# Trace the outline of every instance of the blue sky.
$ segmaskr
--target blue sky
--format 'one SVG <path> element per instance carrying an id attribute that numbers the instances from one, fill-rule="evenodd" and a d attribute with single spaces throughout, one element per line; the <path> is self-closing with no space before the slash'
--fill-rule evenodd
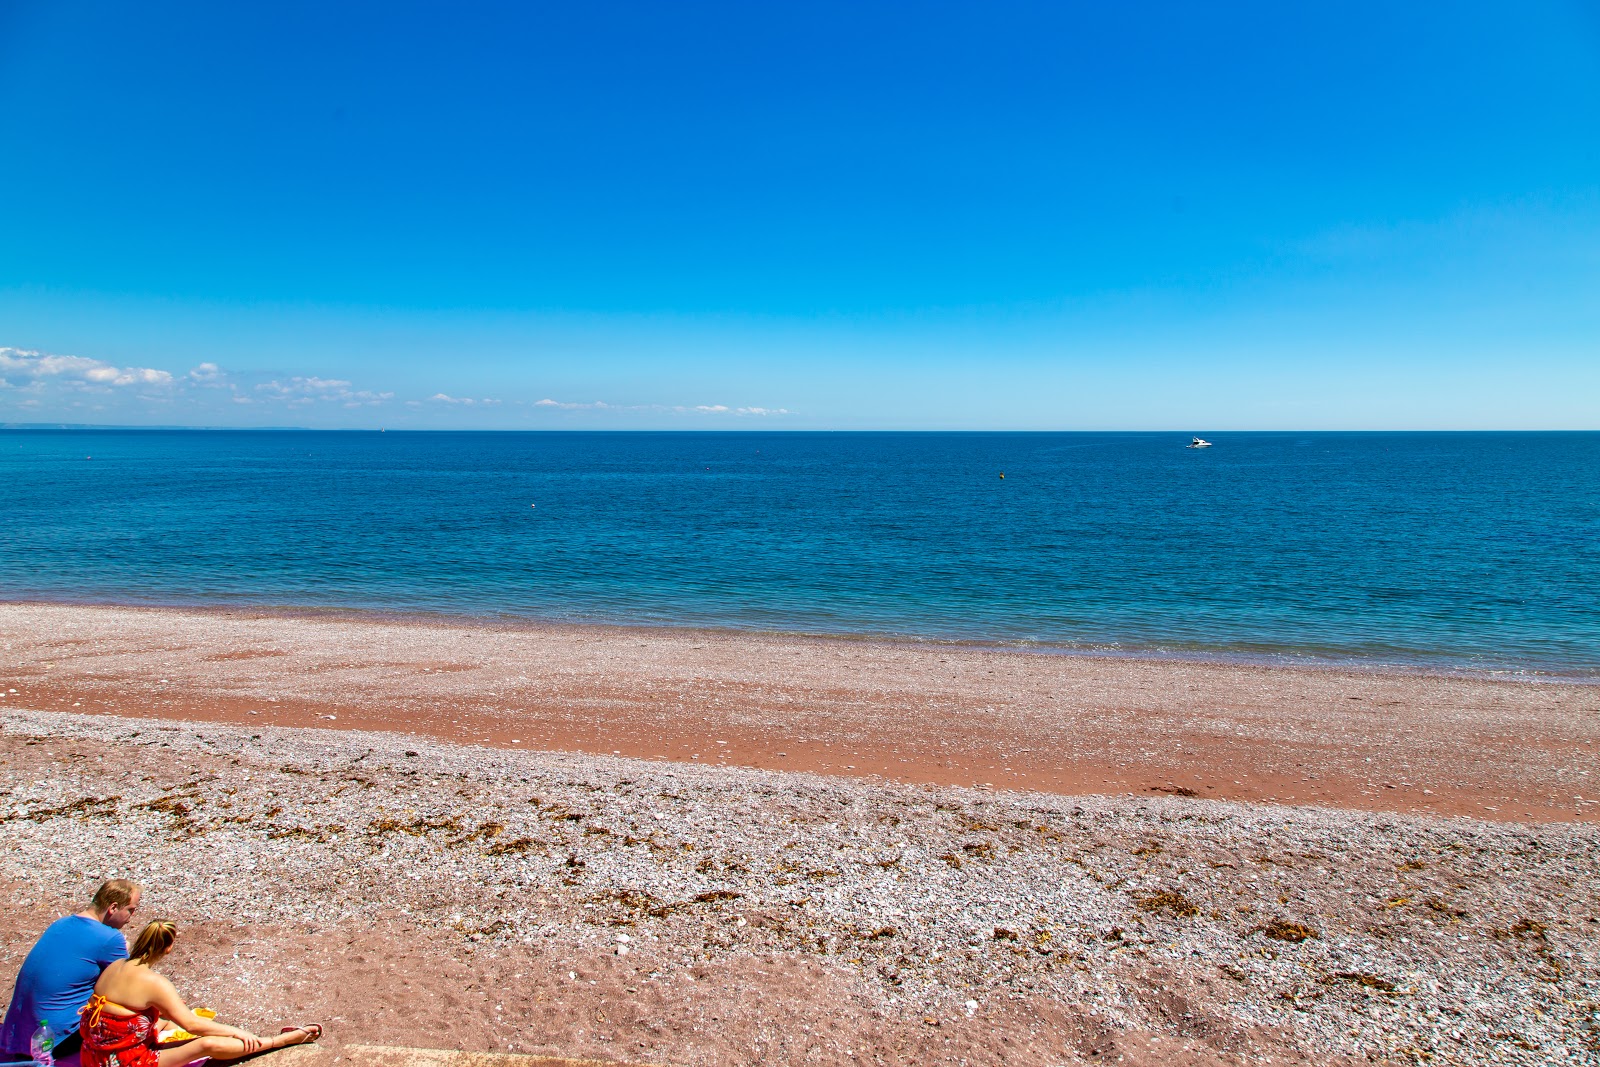
<path id="1" fill-rule="evenodd" d="M 0 0 L 0 421 L 471 428 L 970 428 L 975 429 L 1600 428 L 1600 15 L 1591 3 L 1412 5 L 975 4 L 97 4 Z"/>

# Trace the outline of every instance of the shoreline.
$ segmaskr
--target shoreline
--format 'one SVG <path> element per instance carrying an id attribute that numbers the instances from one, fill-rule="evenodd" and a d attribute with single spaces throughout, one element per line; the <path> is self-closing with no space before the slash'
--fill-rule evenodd
<path id="1" fill-rule="evenodd" d="M 1080 795 L 1186 795 L 1238 801 L 1539 822 L 1600 822 L 1600 726 L 1594 687 L 1553 681 L 1089 656 L 1048 656 L 1013 650 L 696 630 L 564 625 L 442 624 L 429 620 L 220 608 L 206 611 L 0 603 L 0 633 L 11 667 L 0 672 L 3 705 L 247 724 L 397 730 L 449 742 L 599 754 L 687 764 L 807 771 L 846 778 Z"/>
<path id="2" fill-rule="evenodd" d="M 512 614 L 479 614 L 444 610 L 250 603 L 246 601 L 125 600 L 95 597 L 0 597 L 0 607 L 72 607 L 274 618 L 326 620 L 448 627 L 540 631 L 563 629 L 628 633 L 677 633 L 870 644 L 1138 662 L 1280 668 L 1355 674 L 1396 675 L 1600 687 L 1600 666 L 1463 666 L 1423 655 L 1392 660 L 1373 655 L 1232 649 L 1141 647 L 1058 644 L 1022 639 L 925 636 L 874 631 L 824 631 L 660 622 L 637 623 Z"/>

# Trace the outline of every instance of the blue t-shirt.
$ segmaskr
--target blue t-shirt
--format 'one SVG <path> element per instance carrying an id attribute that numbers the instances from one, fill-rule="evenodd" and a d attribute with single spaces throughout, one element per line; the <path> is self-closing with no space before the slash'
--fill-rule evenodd
<path id="1" fill-rule="evenodd" d="M 101 973 L 111 962 L 128 957 L 127 944 L 121 932 L 96 920 L 74 915 L 60 918 L 48 927 L 24 959 L 0 1033 L 0 1052 L 27 1055 L 31 1038 L 41 1020 L 48 1021 L 58 1040 L 77 1031 L 80 1021 L 79 1010 L 88 1002 Z"/>

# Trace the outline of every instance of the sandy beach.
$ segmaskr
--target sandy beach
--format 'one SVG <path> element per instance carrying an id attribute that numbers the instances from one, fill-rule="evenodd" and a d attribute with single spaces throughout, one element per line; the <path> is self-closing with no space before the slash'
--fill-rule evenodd
<path id="1" fill-rule="evenodd" d="M 687 631 L 448 624 L 434 621 L 12 604 L 0 606 L 3 880 L 13 904 L 0 928 L 0 964 L 13 969 L 35 931 L 107 874 L 132 875 L 151 886 L 150 908 L 193 930 L 172 970 L 184 989 L 252 1026 L 312 1016 L 330 1024 L 330 1039 L 572 1054 L 667 1063 L 1556 1063 L 1599 1054 L 1600 861 L 1593 801 L 1600 690 L 1570 684 L 1321 669 L 1043 655 L 967 648 Z"/>
<path id="2" fill-rule="evenodd" d="M 453 742 L 824 773 L 853 778 L 1079 794 L 1169 794 L 1512 820 L 1593 822 L 1600 817 L 1600 686 L 1407 673 L 1043 654 L 954 646 L 684 630 L 488 624 L 344 616 L 0 604 L 0 687 L 11 705 L 264 725 L 396 730 Z"/>

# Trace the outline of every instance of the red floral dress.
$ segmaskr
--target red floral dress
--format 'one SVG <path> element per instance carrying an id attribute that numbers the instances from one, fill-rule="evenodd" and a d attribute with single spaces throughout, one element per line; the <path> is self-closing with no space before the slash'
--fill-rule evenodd
<path id="1" fill-rule="evenodd" d="M 130 1015 L 117 1015 L 103 1010 L 110 1002 L 96 993 L 81 1012 L 82 1067 L 156 1067 L 158 1061 L 156 1052 L 159 1010 L 152 1006 Z"/>

